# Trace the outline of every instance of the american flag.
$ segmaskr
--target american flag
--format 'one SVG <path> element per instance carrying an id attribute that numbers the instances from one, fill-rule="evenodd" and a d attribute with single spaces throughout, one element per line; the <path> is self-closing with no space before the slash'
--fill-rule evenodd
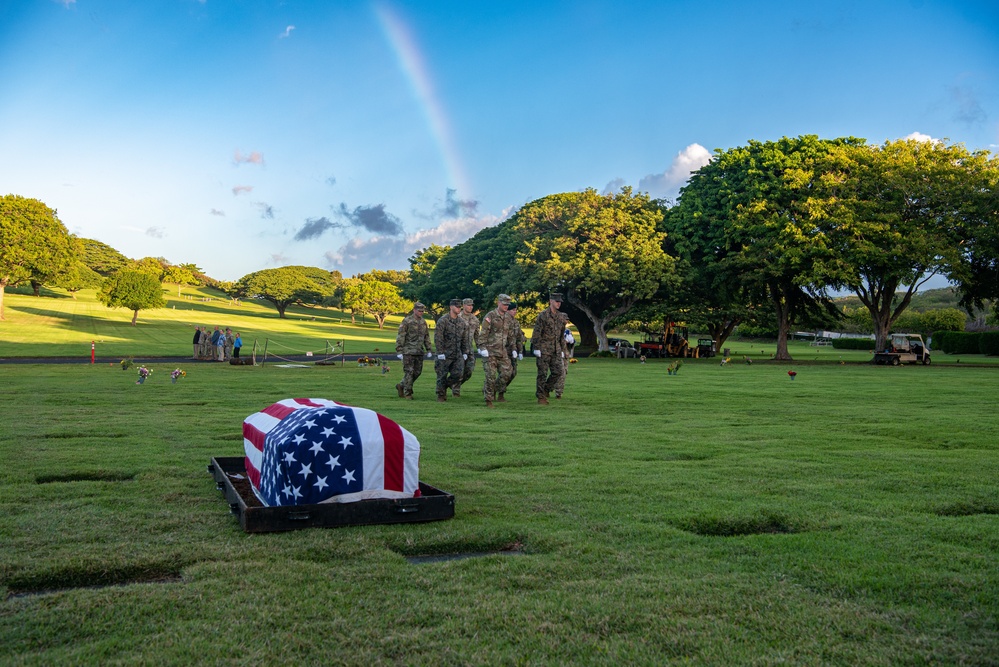
<path id="1" fill-rule="evenodd" d="M 386 417 L 367 409 L 347 406 L 324 399 L 297 398 L 282 400 L 246 418 L 243 424 L 244 445 L 247 475 L 257 496 L 267 506 L 316 504 L 326 502 L 348 502 L 370 498 L 409 498 L 419 494 L 419 443 L 414 435 Z"/>

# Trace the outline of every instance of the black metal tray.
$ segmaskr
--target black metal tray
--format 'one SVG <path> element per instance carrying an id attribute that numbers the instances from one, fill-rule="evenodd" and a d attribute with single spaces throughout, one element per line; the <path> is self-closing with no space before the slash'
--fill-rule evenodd
<path id="1" fill-rule="evenodd" d="M 264 506 L 254 494 L 246 475 L 244 457 L 212 457 L 207 470 L 215 479 L 217 488 L 222 491 L 232 513 L 237 515 L 241 526 L 247 533 L 283 531 L 312 527 L 333 527 L 376 524 L 422 522 L 448 519 L 454 516 L 454 496 L 423 482 L 419 483 L 421 497 L 400 499 L 370 499 L 347 503 L 334 503 L 273 507 Z"/>

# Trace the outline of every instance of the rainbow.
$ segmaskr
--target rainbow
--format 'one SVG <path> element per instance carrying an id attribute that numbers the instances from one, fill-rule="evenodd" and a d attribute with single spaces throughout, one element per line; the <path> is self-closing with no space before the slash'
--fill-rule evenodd
<path id="1" fill-rule="evenodd" d="M 448 178 L 460 197 L 468 198 L 472 196 L 472 190 L 458 153 L 443 106 L 435 92 L 432 81 L 420 51 L 409 29 L 399 16 L 386 3 L 376 2 L 374 6 L 375 14 L 389 44 L 397 57 L 400 68 L 405 75 L 426 118 L 430 130 L 440 152 Z"/>

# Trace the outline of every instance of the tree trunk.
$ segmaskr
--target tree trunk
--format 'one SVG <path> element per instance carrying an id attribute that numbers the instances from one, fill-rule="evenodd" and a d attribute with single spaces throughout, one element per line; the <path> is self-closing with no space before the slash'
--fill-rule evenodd
<path id="1" fill-rule="evenodd" d="M 279 318 L 286 318 L 285 312 L 288 305 L 284 305 L 275 303 L 275 306 L 279 314 Z"/>
<path id="2" fill-rule="evenodd" d="M 790 309 L 787 301 L 778 295 L 773 295 L 772 299 L 775 309 L 777 320 L 778 335 L 777 340 L 776 351 L 774 359 L 780 361 L 794 361 L 788 350 L 788 338 L 790 331 Z"/>
<path id="3" fill-rule="evenodd" d="M 137 309 L 133 311 L 133 316 L 131 322 L 131 326 L 136 326 L 139 310 Z"/>
<path id="4" fill-rule="evenodd" d="M 32 287 L 33 291 L 33 296 L 37 297 L 40 296 L 40 291 L 41 283 L 31 280 L 30 283 Z"/>
<path id="5" fill-rule="evenodd" d="M 708 326 L 708 331 L 716 345 L 716 352 L 720 354 L 723 348 L 724 344 L 741 321 L 738 317 L 733 319 L 710 323 Z"/>
<path id="6" fill-rule="evenodd" d="M 5 289 L 9 281 L 5 278 L 0 281 L 0 321 L 5 320 L 4 314 L 3 301 L 4 297 Z"/>
<path id="7" fill-rule="evenodd" d="M 384 326 L 384 322 L 386 318 L 386 314 L 379 313 L 375 313 L 374 315 L 378 324 L 378 328 L 383 330 Z"/>

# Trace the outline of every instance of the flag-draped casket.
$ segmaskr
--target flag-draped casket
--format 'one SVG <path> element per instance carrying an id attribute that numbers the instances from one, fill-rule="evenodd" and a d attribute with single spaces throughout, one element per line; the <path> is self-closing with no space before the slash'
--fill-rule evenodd
<path id="1" fill-rule="evenodd" d="M 354 501 L 372 498 L 411 498 L 419 495 L 419 443 L 414 435 L 391 420 L 371 410 L 343 405 L 330 400 L 297 398 L 282 400 L 246 418 L 243 425 L 246 471 L 255 494 L 267 506 L 298 505 Z"/>

